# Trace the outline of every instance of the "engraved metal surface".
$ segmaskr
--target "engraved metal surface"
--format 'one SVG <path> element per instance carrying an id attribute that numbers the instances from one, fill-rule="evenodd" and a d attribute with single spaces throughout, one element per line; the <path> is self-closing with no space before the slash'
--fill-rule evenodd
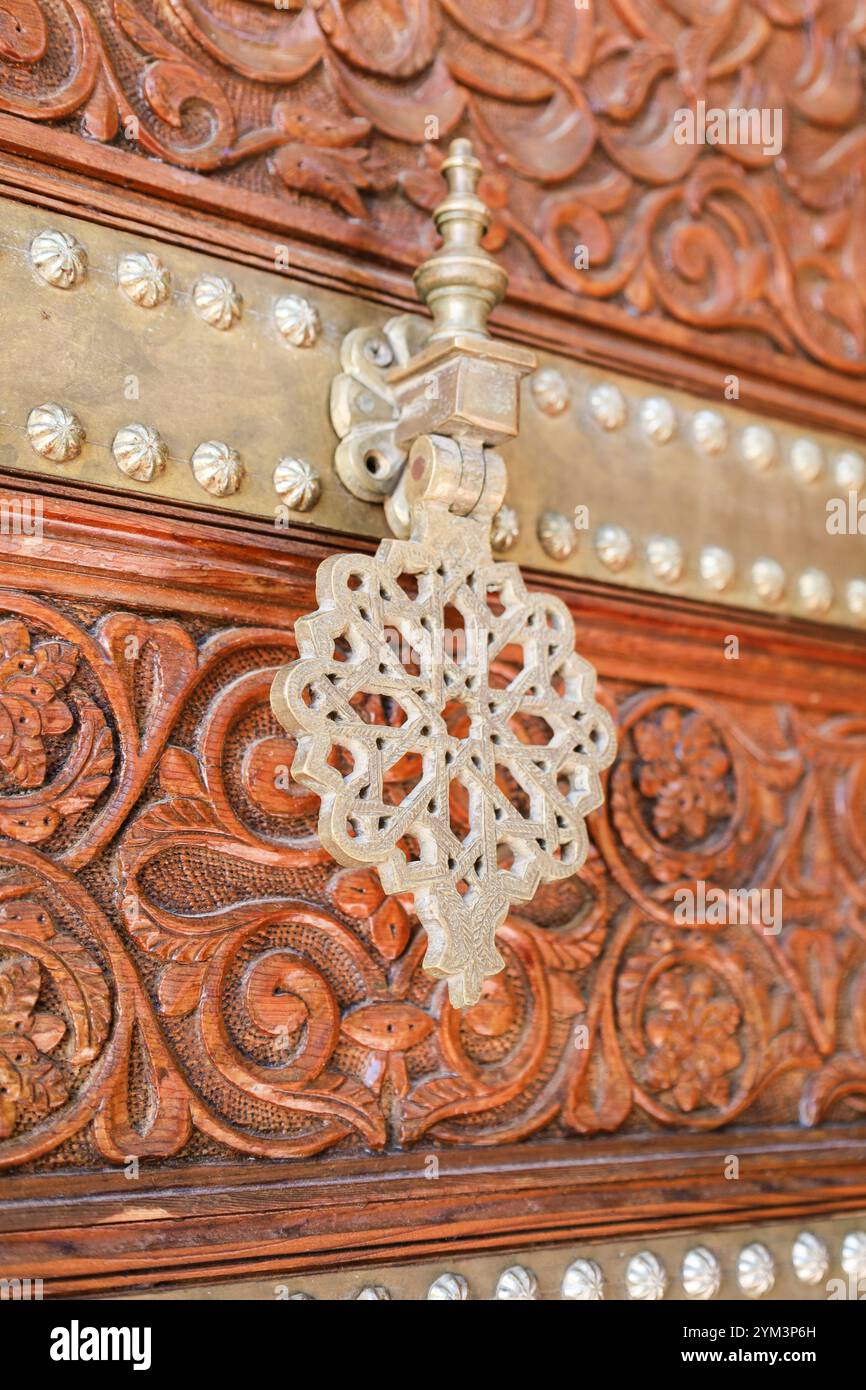
<path id="1" fill-rule="evenodd" d="M 351 329 L 360 329 L 359 351 L 374 389 L 365 401 L 374 427 L 383 408 L 374 395 L 394 360 L 383 330 L 394 314 L 382 306 L 301 282 L 288 271 L 264 271 L 4 199 L 0 203 L 0 276 L 7 350 L 0 363 L 0 466 L 9 471 L 145 497 L 153 508 L 163 499 L 285 525 L 287 508 L 274 483 L 275 468 L 286 457 L 304 458 L 322 477 L 322 495 L 312 512 L 288 511 L 292 522 L 377 539 L 387 530 L 380 506 L 363 505 L 344 488 L 331 466 L 337 441 L 329 417 L 331 384 L 341 370 L 340 349 Z M 866 468 L 860 441 L 756 414 L 725 398 L 723 378 L 715 401 L 539 352 L 538 371 L 521 384 L 522 436 L 501 446 L 512 479 L 506 502 L 516 514 L 520 533 L 508 557 L 525 566 L 640 589 L 857 627 L 866 624 L 866 536 L 857 533 Z M 29 415 L 49 402 L 77 417 L 85 436 L 80 452 L 61 463 L 34 451 L 26 429 Z M 150 481 L 122 474 L 111 452 L 116 434 L 134 422 L 156 431 L 167 446 L 166 468 Z M 199 444 L 220 440 L 236 451 L 246 470 L 237 492 L 216 496 L 197 485 L 189 463 Z M 231 282 L 243 311 L 227 330 L 215 330 L 194 307 L 195 288 L 207 275 Z M 538 535 L 540 517 L 551 510 L 578 520 L 574 547 L 562 560 L 550 558 Z M 46 279 L 30 257 L 33 241 L 48 232 L 69 236 L 74 252 Z M 633 541 L 629 562 L 617 572 L 604 563 L 594 538 L 609 525 L 622 527 Z M 717 550 L 731 555 L 731 574 L 722 590 L 701 555 Z M 656 536 L 678 545 L 682 564 L 659 564 Z M 430 328 L 423 319 L 404 315 L 402 331 L 418 345 Z M 829 533 L 827 508 L 834 498 L 844 519 L 842 534 Z M 278 306 L 289 295 L 310 307 L 301 320 L 297 306 L 281 319 Z M 370 476 L 371 498 L 381 499 L 392 479 Z"/>
<path id="2" fill-rule="evenodd" d="M 518 433 L 518 381 L 534 364 L 533 356 L 490 339 L 486 314 L 505 292 L 506 276 L 480 245 L 490 215 L 475 193 L 481 169 L 467 141 L 457 140 L 445 162 L 450 192 L 434 214 L 444 245 L 416 273 L 416 281 L 435 318 L 429 343 L 408 357 L 395 349 L 386 382 L 390 410 L 373 453 L 368 424 L 357 412 L 371 340 L 353 331 L 342 363 L 356 366 L 339 377 L 332 395 L 339 475 L 362 498 L 369 496 L 369 461 L 383 456 L 404 464 L 398 478 L 391 474 L 385 514 L 400 540 L 382 542 L 374 557 L 343 554 L 322 562 L 317 575 L 318 611 L 294 623 L 299 658 L 279 671 L 272 686 L 273 712 L 298 741 L 292 776 L 320 796 L 319 836 L 331 855 L 349 867 L 376 865 L 386 893 L 411 893 L 429 942 L 423 968 L 447 984 L 455 1008 L 477 1003 L 485 980 L 505 968 L 494 939 L 512 904 L 532 899 L 540 883 L 577 873 L 589 850 L 584 818 L 603 801 L 600 774 L 614 758 L 613 722 L 594 700 L 595 672 L 575 651 L 574 625 L 563 601 L 547 596 L 529 597 L 517 566 L 493 559 L 490 527 L 502 504 L 507 474 L 494 446 Z M 360 708 L 370 696 L 391 706 L 388 728 L 370 726 Z M 519 653 L 519 672 L 506 683 L 496 678 L 496 665 L 507 648 Z M 392 770 L 408 762 L 415 766 L 404 795 L 395 802 Z M 455 800 L 468 802 L 468 831 L 455 827 Z M 385 338 L 389 346 L 399 338 L 399 323 Z"/>

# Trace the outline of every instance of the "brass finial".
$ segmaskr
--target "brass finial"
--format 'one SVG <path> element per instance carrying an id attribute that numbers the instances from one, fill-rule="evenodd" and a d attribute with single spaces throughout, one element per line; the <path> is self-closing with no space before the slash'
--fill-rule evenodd
<path id="1" fill-rule="evenodd" d="M 487 321 L 489 314 L 504 296 L 508 281 L 507 273 L 480 245 L 489 224 L 491 213 L 475 191 L 483 170 L 468 139 L 454 140 L 442 166 L 448 185 L 448 194 L 432 215 L 445 245 L 415 271 L 415 281 L 419 296 L 432 311 L 434 326 L 430 341 L 439 341 L 461 335 L 488 338 Z"/>

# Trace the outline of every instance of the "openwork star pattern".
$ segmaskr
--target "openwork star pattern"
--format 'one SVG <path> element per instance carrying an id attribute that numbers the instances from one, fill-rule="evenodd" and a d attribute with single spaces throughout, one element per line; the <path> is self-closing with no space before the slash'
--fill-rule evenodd
<path id="1" fill-rule="evenodd" d="M 280 691 L 299 738 L 293 773 L 322 793 L 320 837 L 335 857 L 346 864 L 376 863 L 387 893 L 411 892 L 430 939 L 426 967 L 448 981 L 453 1004 L 476 1002 L 484 979 L 503 967 L 494 939 L 511 903 L 531 899 L 540 883 L 572 874 L 586 859 L 585 817 L 602 799 L 599 774 L 614 756 L 614 736 L 609 716 L 594 701 L 594 671 L 574 650 L 574 628 L 566 607 L 554 597 L 529 595 L 516 566 L 493 562 L 488 544 L 479 549 L 477 523 L 450 518 L 449 543 L 384 541 L 375 557 L 335 556 L 322 567 L 318 582 L 319 611 L 296 625 L 300 659 L 286 672 Z M 358 708 L 359 697 L 385 697 L 393 703 L 390 723 L 367 723 Z M 418 774 L 395 803 L 392 768 L 412 757 Z M 502 678 L 493 665 L 507 648 L 517 653 L 518 667 L 511 679 Z"/>

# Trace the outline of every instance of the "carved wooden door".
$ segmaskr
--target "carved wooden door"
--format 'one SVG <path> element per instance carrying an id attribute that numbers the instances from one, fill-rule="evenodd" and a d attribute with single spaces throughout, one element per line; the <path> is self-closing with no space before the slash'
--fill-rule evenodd
<path id="1" fill-rule="evenodd" d="M 5 1298 L 40 1280 L 46 1296 L 253 1286 L 258 1297 L 827 1297 L 828 1280 L 866 1278 L 866 672 L 864 182 L 863 12 L 860 4 L 676 4 L 294 0 L 279 8 L 204 0 L 6 0 L 0 32 L 0 281 L 3 309 L 0 451 L 0 1280 Z M 351 416 L 372 498 L 392 489 L 404 456 L 381 451 L 401 416 L 390 385 L 400 349 L 430 332 L 410 276 L 437 246 L 430 215 L 446 193 L 441 165 L 452 137 L 472 138 L 490 221 L 483 246 L 511 276 L 490 328 L 511 354 L 537 360 L 522 386 L 521 434 L 502 445 L 509 490 L 492 523 L 493 550 L 567 604 L 618 741 L 581 869 L 514 905 L 496 939 L 504 964 L 464 1009 L 423 968 L 427 937 L 409 892 L 385 893 L 376 868 L 339 866 L 319 841 L 317 793 L 291 772 L 297 746 L 269 707 L 274 673 L 297 657 L 294 622 L 316 608 L 316 567 L 337 551 L 369 556 L 388 528 L 382 508 L 346 486 L 340 423 Z M 405 712 L 374 689 L 352 698 L 353 718 L 392 731 Z M 385 772 L 384 800 L 397 805 L 419 778 L 410 754 Z M 512 645 L 491 663 L 491 685 L 507 688 L 522 658 Z M 446 814 L 457 835 L 470 818 L 469 791 L 454 782 Z M 463 738 L 465 708 L 446 709 L 447 737 Z"/>

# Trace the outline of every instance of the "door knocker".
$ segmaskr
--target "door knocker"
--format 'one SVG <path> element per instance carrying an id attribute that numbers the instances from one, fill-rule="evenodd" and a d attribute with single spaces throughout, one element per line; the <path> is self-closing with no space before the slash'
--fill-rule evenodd
<path id="1" fill-rule="evenodd" d="M 595 699 L 595 671 L 574 649 L 574 627 L 565 604 L 553 596 L 528 592 L 517 566 L 493 558 L 490 525 L 504 498 L 507 470 L 495 446 L 518 432 L 519 382 L 535 365 L 531 351 L 489 338 L 486 319 L 506 290 L 507 274 L 480 245 L 490 214 L 475 192 L 482 169 L 467 140 L 456 140 L 443 164 L 449 192 L 434 214 L 443 248 L 416 271 L 417 290 L 432 312 L 433 328 L 408 317 L 394 319 L 381 331 L 357 329 L 343 342 L 343 372 L 333 383 L 331 411 L 340 442 L 334 462 L 342 481 L 360 498 L 383 501 L 395 539 L 383 539 L 375 555 L 338 554 L 323 561 L 317 575 L 318 610 L 295 624 L 298 658 L 277 672 L 270 697 L 277 719 L 298 741 L 292 776 L 320 796 L 319 834 L 324 847 L 344 866 L 376 865 L 386 894 L 410 893 L 429 939 L 424 968 L 447 983 L 456 1008 L 477 1002 L 484 980 L 505 966 L 494 939 L 512 903 L 530 900 L 540 883 L 574 874 L 587 857 L 586 815 L 603 801 L 600 774 L 616 753 L 612 721 Z M 387 725 L 364 722 L 357 696 L 385 698 L 395 716 Z M 418 776 L 394 805 L 394 781 L 387 773 L 410 756 Z M 500 659 L 507 650 L 517 671 L 505 680 Z"/>

